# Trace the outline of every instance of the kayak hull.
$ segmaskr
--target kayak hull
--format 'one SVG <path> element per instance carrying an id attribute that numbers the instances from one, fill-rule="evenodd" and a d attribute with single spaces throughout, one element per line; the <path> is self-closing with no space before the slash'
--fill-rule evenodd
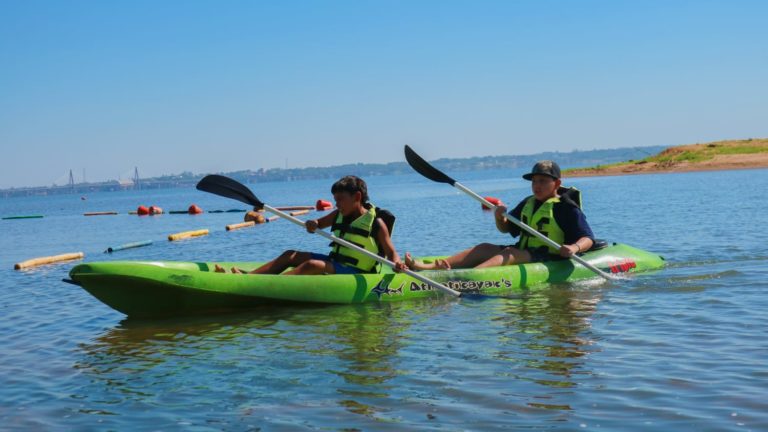
<path id="1" fill-rule="evenodd" d="M 78 264 L 70 272 L 71 281 L 114 309 L 132 317 L 144 317 L 178 315 L 287 303 L 350 304 L 356 303 L 398 301 L 420 298 L 444 296 L 431 287 L 405 274 L 395 273 L 388 269 L 376 274 L 297 276 L 214 273 L 214 263 L 159 261 L 110 261 Z M 507 295 L 542 284 L 574 281 L 597 277 L 592 271 L 570 260 L 544 262 L 480 269 L 467 269 L 424 271 L 423 275 L 463 293 L 473 293 L 489 295 Z M 581 257 L 591 264 L 609 273 L 618 274 L 654 270 L 664 267 L 664 259 L 658 255 L 622 244 L 614 244 L 603 249 L 586 253 Z M 263 263 L 221 263 L 226 269 L 235 266 L 247 270 Z"/>

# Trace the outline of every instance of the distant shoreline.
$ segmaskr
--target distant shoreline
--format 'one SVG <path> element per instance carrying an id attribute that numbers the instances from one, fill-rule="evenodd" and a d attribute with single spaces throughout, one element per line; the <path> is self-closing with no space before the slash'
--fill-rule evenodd
<path id="1" fill-rule="evenodd" d="M 632 158 L 640 158 L 667 148 L 662 146 L 585 150 L 566 152 L 546 152 L 528 155 L 506 155 L 443 159 L 434 160 L 435 167 L 451 172 L 459 172 L 496 169 L 529 169 L 536 161 L 546 159 L 556 160 L 562 166 L 581 166 L 589 164 L 609 164 Z M 360 163 L 321 167 L 313 167 L 282 169 L 280 168 L 249 170 L 220 173 L 247 184 L 320 179 L 335 180 L 345 175 L 356 175 L 364 178 L 385 175 L 412 174 L 413 170 L 404 162 L 391 162 L 387 163 Z M 63 194 L 78 194 L 85 195 L 96 192 L 114 192 L 130 190 L 148 190 L 178 188 L 194 188 L 204 174 L 194 174 L 190 172 L 184 172 L 180 174 L 149 178 L 136 178 L 120 181 L 115 180 L 93 183 L 71 183 L 67 185 L 11 188 L 7 189 L 0 189 L 0 198 L 6 198 L 28 196 L 45 196 Z"/>
<path id="2" fill-rule="evenodd" d="M 623 171 L 580 172 L 567 172 L 563 173 L 562 178 L 569 178 L 596 177 L 621 176 L 648 175 L 653 174 L 678 174 L 696 172 L 735 171 L 757 169 L 768 169 L 768 165 L 763 165 L 759 166 L 746 166 L 734 167 L 730 166 L 718 167 L 697 167 L 663 170 L 627 172 Z"/>
<path id="3" fill-rule="evenodd" d="M 563 172 L 563 177 L 581 177 L 676 173 L 732 170 L 759 169 L 768 168 L 768 139 L 750 139 L 746 140 L 735 140 L 671 147 L 654 156 L 639 160 L 632 160 L 603 166 L 599 165 L 587 168 L 568 169 Z"/>

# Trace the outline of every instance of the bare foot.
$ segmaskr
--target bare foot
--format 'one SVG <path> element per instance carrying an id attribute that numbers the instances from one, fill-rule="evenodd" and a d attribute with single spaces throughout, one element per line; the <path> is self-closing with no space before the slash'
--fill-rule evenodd
<path id="1" fill-rule="evenodd" d="M 410 268 L 413 269 L 418 270 L 415 265 L 415 261 L 411 255 L 410 252 L 406 252 L 405 257 L 404 263 Z"/>
<path id="2" fill-rule="evenodd" d="M 221 266 L 217 264 L 216 263 L 214 271 L 217 272 L 222 273 L 226 273 L 226 270 Z"/>
<path id="3" fill-rule="evenodd" d="M 445 259 L 437 259 L 434 264 L 434 268 L 437 269 L 451 270 L 451 266 L 449 262 Z"/>
<path id="4" fill-rule="evenodd" d="M 428 270 L 449 269 L 451 268 L 450 264 L 444 259 L 439 259 L 432 263 L 425 263 L 421 261 L 414 259 L 409 252 L 406 252 L 405 257 L 405 263 L 407 267 L 413 270 Z"/>
<path id="5" fill-rule="evenodd" d="M 410 269 L 419 271 L 422 270 L 429 270 L 433 269 L 432 267 L 414 259 L 411 255 L 410 252 L 406 252 L 404 262 L 406 266 Z"/>

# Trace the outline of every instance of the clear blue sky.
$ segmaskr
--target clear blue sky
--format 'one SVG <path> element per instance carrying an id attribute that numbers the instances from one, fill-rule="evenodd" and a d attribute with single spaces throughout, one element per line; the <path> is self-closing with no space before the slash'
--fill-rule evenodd
<path id="1" fill-rule="evenodd" d="M 188 170 L 196 173 L 277 167 L 296 167 L 402 160 L 402 144 L 411 144 L 428 158 L 531 153 L 542 151 L 681 144 L 724 139 L 768 136 L 768 2 L 762 1 L 341 1 L 69 1 L 4 0 L 0 4 L 0 187 L 66 183 L 70 168 L 79 182 L 84 168 L 89 182 L 130 176 L 135 165 L 145 177 Z"/>

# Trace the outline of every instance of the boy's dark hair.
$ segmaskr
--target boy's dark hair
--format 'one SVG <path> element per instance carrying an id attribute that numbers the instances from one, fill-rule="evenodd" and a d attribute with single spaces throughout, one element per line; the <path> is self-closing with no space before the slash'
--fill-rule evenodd
<path id="1" fill-rule="evenodd" d="M 369 201 L 366 182 L 358 177 L 349 175 L 342 178 L 333 184 L 331 190 L 332 194 L 339 192 L 346 192 L 352 195 L 357 192 L 361 192 L 362 202 L 366 203 Z"/>

